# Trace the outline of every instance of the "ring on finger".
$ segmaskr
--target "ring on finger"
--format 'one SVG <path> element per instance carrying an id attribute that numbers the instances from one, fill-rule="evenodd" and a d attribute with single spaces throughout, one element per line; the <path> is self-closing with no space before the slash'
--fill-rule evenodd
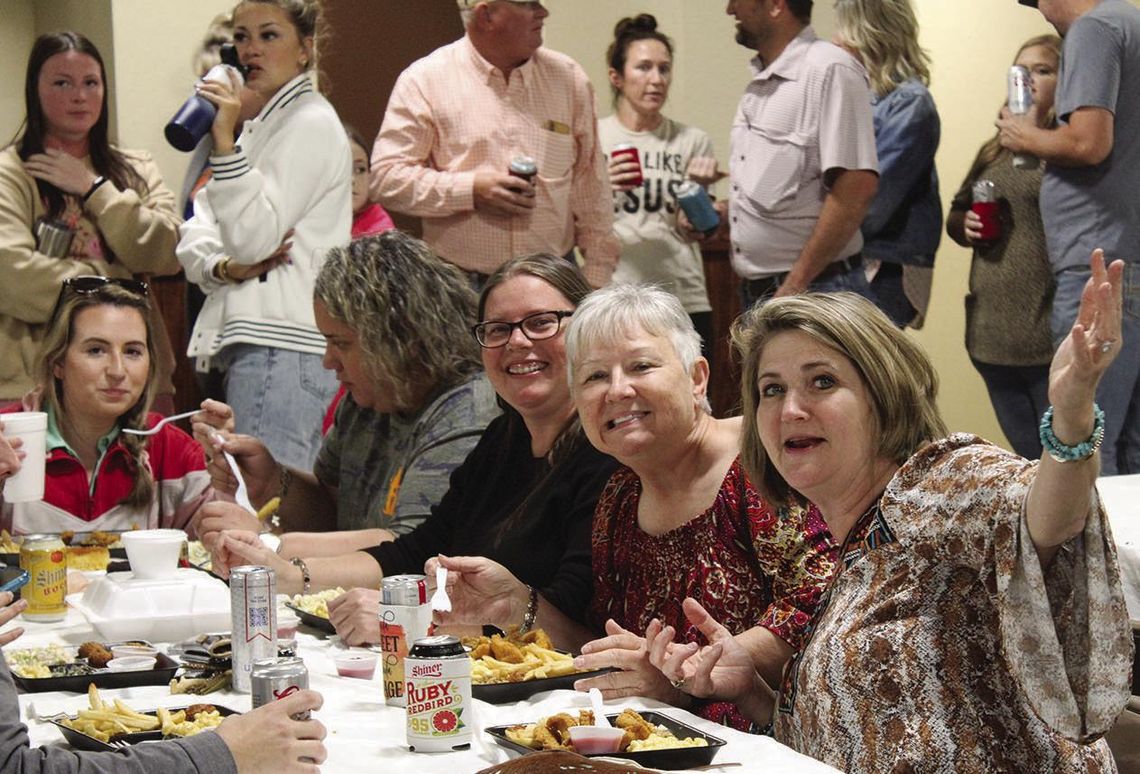
<path id="1" fill-rule="evenodd" d="M 1116 341 L 1115 339 L 1108 339 L 1104 340 L 1100 340 L 1100 351 L 1103 353 L 1108 353 L 1112 348 Z"/>
<path id="2" fill-rule="evenodd" d="M 673 688 L 679 690 L 684 690 L 685 678 L 682 677 L 680 678 L 671 679 L 670 681 Z"/>

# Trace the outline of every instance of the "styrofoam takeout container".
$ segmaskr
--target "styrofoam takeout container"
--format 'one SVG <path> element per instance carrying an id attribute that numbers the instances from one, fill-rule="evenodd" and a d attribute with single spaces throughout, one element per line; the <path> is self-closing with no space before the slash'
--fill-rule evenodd
<path id="1" fill-rule="evenodd" d="M 95 580 L 80 594 L 71 595 L 66 599 L 70 605 L 80 611 L 99 634 L 108 641 L 138 639 L 163 642 L 187 639 L 202 632 L 229 630 L 231 624 L 229 588 L 219 579 L 194 569 L 180 568 L 173 576 L 159 579 L 139 579 L 129 572 L 113 572 Z"/>

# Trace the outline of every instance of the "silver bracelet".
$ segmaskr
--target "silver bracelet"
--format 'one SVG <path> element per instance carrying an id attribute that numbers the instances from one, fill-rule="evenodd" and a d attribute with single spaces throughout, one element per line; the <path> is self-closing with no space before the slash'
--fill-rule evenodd
<path id="1" fill-rule="evenodd" d="M 534 626 L 536 620 L 538 609 L 538 590 L 532 586 L 528 586 L 529 593 L 529 597 L 527 609 L 524 615 L 523 621 L 518 631 L 520 635 L 529 632 Z"/>
<path id="2" fill-rule="evenodd" d="M 291 563 L 299 568 L 301 572 L 303 585 L 302 593 L 307 595 L 310 591 L 311 585 L 311 578 L 309 570 L 304 560 L 299 557 L 293 557 L 290 561 Z"/>

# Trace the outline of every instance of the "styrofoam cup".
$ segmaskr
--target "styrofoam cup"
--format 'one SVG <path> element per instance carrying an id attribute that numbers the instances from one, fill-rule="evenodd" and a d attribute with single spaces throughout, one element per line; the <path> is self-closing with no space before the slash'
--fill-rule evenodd
<path id="1" fill-rule="evenodd" d="M 121 537 L 134 578 L 155 579 L 168 577 L 176 574 L 182 546 L 188 537 L 183 531 L 174 529 L 156 529 L 123 532 Z"/>
<path id="2" fill-rule="evenodd" d="M 0 420 L 3 424 L 3 435 L 7 438 L 20 438 L 22 442 L 21 450 L 26 452 L 19 471 L 5 481 L 3 488 L 3 499 L 7 502 L 28 502 L 42 500 L 44 495 L 47 415 L 45 412 L 18 412 L 0 415 Z"/>

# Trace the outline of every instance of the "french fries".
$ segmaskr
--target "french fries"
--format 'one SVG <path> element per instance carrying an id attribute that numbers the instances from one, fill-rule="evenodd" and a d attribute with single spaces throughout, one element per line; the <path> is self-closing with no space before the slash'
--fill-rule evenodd
<path id="1" fill-rule="evenodd" d="M 158 718 L 135 711 L 117 699 L 108 704 L 102 700 L 95 685 L 91 683 L 88 689 L 89 709 L 81 710 L 74 719 L 65 718 L 62 723 L 80 732 L 104 742 L 108 742 L 113 735 L 157 730 L 160 726 Z"/>
<path id="2" fill-rule="evenodd" d="M 103 742 L 109 742 L 113 737 L 124 734 L 161 730 L 163 736 L 189 736 L 204 730 L 215 727 L 223 721 L 220 712 L 215 708 L 197 712 L 192 720 L 187 720 L 187 710 L 179 710 L 172 712 L 164 708 L 158 708 L 156 716 L 138 712 L 116 698 L 109 704 L 101 698 L 95 685 L 90 683 L 88 691 L 89 708 L 80 711 L 75 718 L 66 718 L 60 723 Z"/>
<path id="3" fill-rule="evenodd" d="M 539 630 L 536 642 L 513 642 L 496 634 L 492 638 L 482 637 L 466 643 L 471 647 L 472 667 L 472 682 L 476 685 L 511 683 L 562 676 L 578 672 L 570 655 L 542 646 L 539 642 L 550 642 L 544 633 Z"/>

